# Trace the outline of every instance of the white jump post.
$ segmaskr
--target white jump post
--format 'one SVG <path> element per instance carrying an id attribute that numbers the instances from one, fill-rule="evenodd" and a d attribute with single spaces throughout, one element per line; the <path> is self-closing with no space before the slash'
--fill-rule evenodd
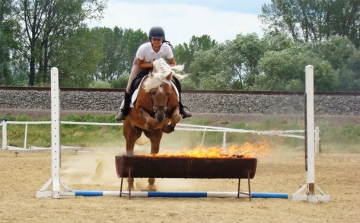
<path id="1" fill-rule="evenodd" d="M 7 147 L 7 134 L 6 136 L 7 128 L 7 123 L 5 119 L 3 119 L 1 120 L 2 126 L 2 148 L 0 149 L 5 150 Z"/>
<path id="2" fill-rule="evenodd" d="M 306 81 L 306 129 L 307 139 L 306 143 L 307 147 L 306 165 L 307 175 L 307 183 L 304 185 L 296 192 L 292 196 L 292 200 L 295 201 L 305 200 L 306 201 L 315 203 L 316 202 L 326 202 L 330 201 L 330 195 L 326 195 L 315 183 L 315 143 L 314 120 L 314 74 L 312 65 L 308 65 L 305 69 Z M 316 195 L 315 190 L 316 189 L 322 194 Z M 306 192 L 302 194 L 303 190 Z"/>
<path id="3" fill-rule="evenodd" d="M 51 152 L 52 150 L 51 157 L 52 173 L 51 177 L 40 190 L 36 192 L 36 197 L 39 198 L 44 197 L 61 198 L 61 195 L 66 195 L 71 191 L 65 183 L 61 181 L 60 176 L 60 169 L 61 145 L 60 124 L 61 120 L 60 119 L 60 92 L 59 85 L 58 68 L 53 67 L 51 70 Z M 51 185 L 52 183 L 52 191 L 44 191 Z M 66 190 L 65 192 L 61 192 L 61 184 Z"/>

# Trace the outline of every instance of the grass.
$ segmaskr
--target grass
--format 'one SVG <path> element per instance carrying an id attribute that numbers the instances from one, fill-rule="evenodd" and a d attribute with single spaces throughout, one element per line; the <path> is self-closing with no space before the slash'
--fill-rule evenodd
<path id="1" fill-rule="evenodd" d="M 122 126 L 101 126 L 83 125 L 63 124 L 61 127 L 61 144 L 69 146 L 94 147 L 120 147 L 125 145 L 125 141 L 122 135 Z M 321 123 L 319 127 L 321 132 L 321 146 L 322 152 L 343 152 L 360 153 L 360 125 L 351 125 L 335 126 L 328 123 Z M 193 147 L 202 143 L 206 146 L 221 146 L 223 142 L 224 132 L 181 131 L 177 131 L 170 134 L 164 134 L 162 141 L 162 148 L 169 149 L 179 149 Z M 302 150 L 304 147 L 304 139 L 274 136 L 267 136 L 250 133 L 226 133 L 226 139 L 227 145 L 233 144 L 237 144 L 241 145 L 246 142 L 253 144 L 265 142 L 272 148 L 278 148 L 290 150 Z M 263 131 L 276 130 L 297 130 L 304 129 L 303 125 L 294 120 L 283 120 L 274 118 L 270 118 L 261 122 L 251 123 L 242 122 L 234 123 L 224 120 L 219 122 L 224 127 L 239 129 Z M 51 125 L 47 124 L 37 124 L 35 125 L 28 125 L 26 146 L 51 147 Z M 24 147 L 25 124 L 9 124 L 7 127 L 7 138 L 9 146 Z M 114 122 L 114 115 L 103 115 L 93 116 L 88 114 L 84 115 L 74 114 L 61 119 L 64 121 L 83 122 L 94 122 L 109 123 Z M 50 121 L 50 118 L 32 119 L 26 116 L 16 116 L 18 117 L 6 116 L 11 121 Z M 186 123 L 197 125 L 203 125 L 210 126 L 214 125 L 211 119 L 191 119 Z"/>

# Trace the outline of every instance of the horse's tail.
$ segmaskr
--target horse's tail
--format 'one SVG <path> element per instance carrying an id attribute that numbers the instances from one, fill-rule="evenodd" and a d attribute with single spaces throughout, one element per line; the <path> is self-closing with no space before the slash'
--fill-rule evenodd
<path id="1" fill-rule="evenodd" d="M 145 144 L 149 142 L 150 141 L 149 138 L 146 137 L 144 133 L 142 133 L 140 137 L 137 139 L 135 143 L 140 146 Z"/>

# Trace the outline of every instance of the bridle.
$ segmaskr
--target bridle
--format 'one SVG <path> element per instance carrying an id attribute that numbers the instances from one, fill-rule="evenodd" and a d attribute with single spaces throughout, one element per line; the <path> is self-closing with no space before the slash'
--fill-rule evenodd
<path id="1" fill-rule="evenodd" d="M 165 114 L 165 112 L 167 109 L 170 98 L 170 93 L 166 93 L 167 101 L 165 105 L 159 105 L 155 103 L 154 102 L 153 96 L 154 97 L 157 93 L 158 95 L 159 91 L 158 92 L 154 92 L 150 90 L 150 97 L 152 104 L 152 105 L 154 112 L 155 113 L 160 110 L 161 112 L 162 110 Z M 168 85 L 164 82 L 158 87 L 162 87 L 166 85 Z"/>

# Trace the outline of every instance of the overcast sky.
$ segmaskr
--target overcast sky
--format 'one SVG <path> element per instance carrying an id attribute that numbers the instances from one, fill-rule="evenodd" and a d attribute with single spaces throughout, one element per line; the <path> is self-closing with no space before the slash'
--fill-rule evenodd
<path id="1" fill-rule="evenodd" d="M 151 1 L 139 0 L 130 0 L 126 1 L 116 0 L 108 0 L 108 6 L 105 11 L 104 18 L 99 22 L 93 22 L 89 23 L 89 27 L 102 26 L 113 28 L 116 26 L 123 28 L 130 28 L 134 30 L 140 29 L 147 33 L 152 26 L 157 25 L 164 27 L 166 35 L 166 39 L 170 41 L 174 46 L 185 42 L 188 43 L 193 35 L 198 36 L 207 35 L 219 42 L 223 42 L 226 40 L 232 40 L 236 38 L 236 34 L 246 34 L 255 32 L 261 37 L 263 33 L 261 23 L 258 19 L 258 15 L 261 14 L 261 6 L 264 4 L 269 4 L 272 0 L 223 0 L 219 1 L 203 0 L 183 0 L 179 1 L 171 0 L 155 0 Z"/>

